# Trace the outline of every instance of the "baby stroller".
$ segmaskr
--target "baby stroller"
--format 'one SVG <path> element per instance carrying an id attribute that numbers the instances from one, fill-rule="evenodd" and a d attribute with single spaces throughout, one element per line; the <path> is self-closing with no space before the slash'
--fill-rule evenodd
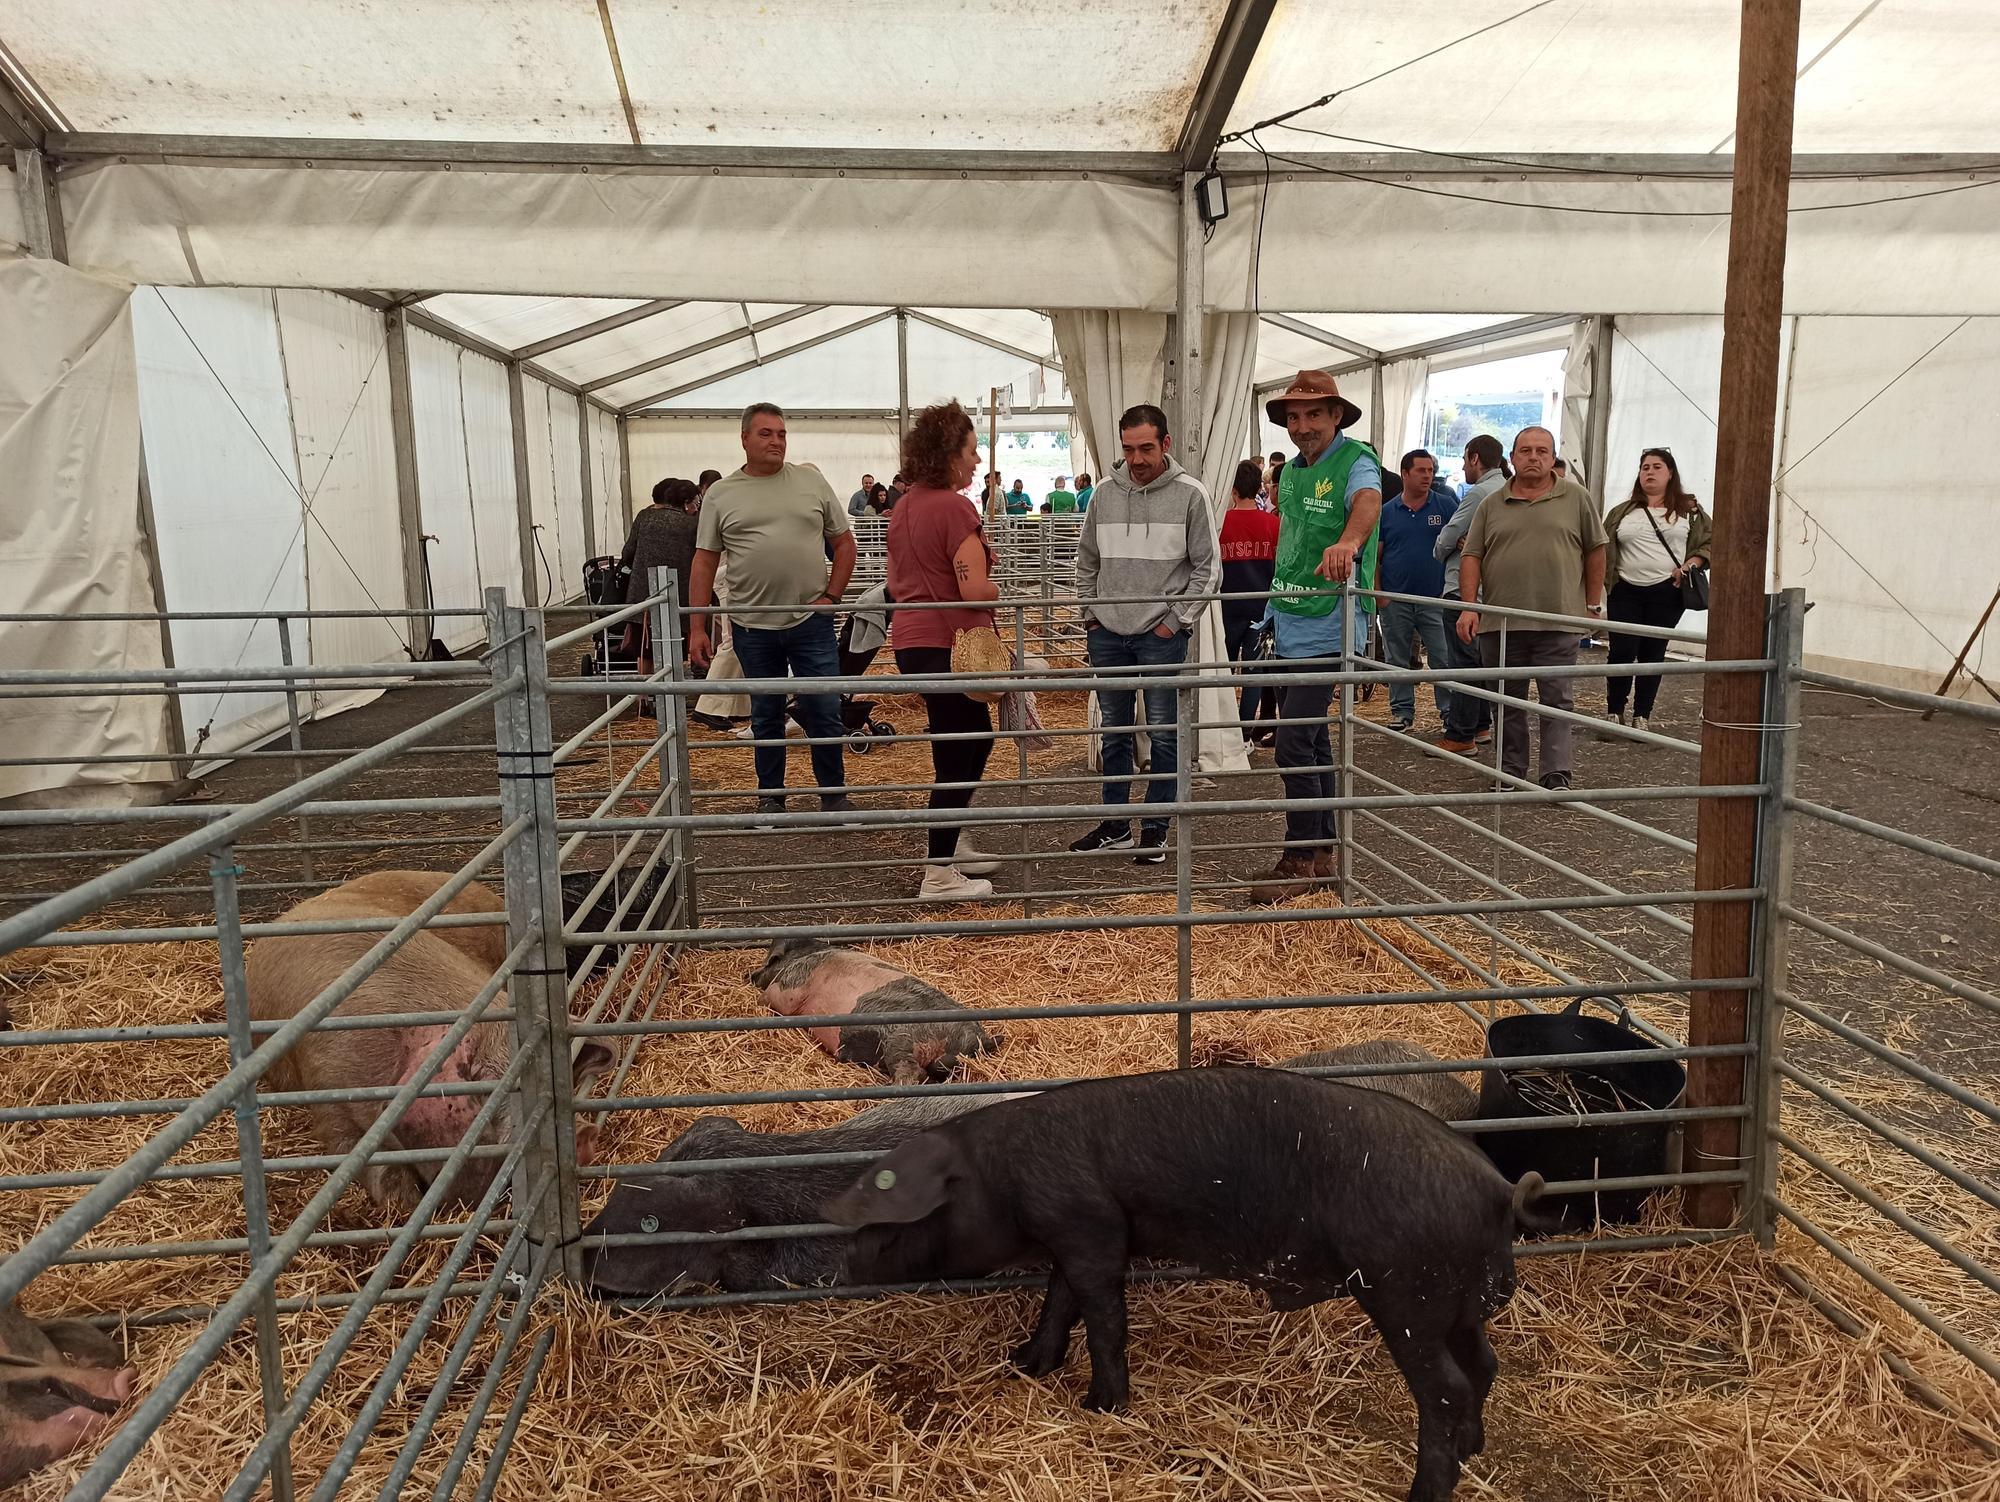
<path id="1" fill-rule="evenodd" d="M 599 676 L 637 671 L 638 652 L 624 650 L 625 631 L 623 625 L 600 630 L 593 635 L 591 647 L 580 662 L 579 676 Z M 632 571 L 616 557 L 609 555 L 588 560 L 583 567 L 583 581 L 586 600 L 591 606 L 612 607 L 623 604 Z"/>
<path id="2" fill-rule="evenodd" d="M 887 638 L 889 596 L 884 585 L 878 585 L 861 595 L 841 625 L 838 641 L 838 670 L 842 677 L 865 675 Z M 848 748 L 855 755 L 867 755 L 872 749 L 871 738 L 897 734 L 894 724 L 874 717 L 875 700 L 843 693 L 840 706 L 843 728 L 849 733 Z M 787 707 L 794 720 L 798 719 L 795 700 Z"/>

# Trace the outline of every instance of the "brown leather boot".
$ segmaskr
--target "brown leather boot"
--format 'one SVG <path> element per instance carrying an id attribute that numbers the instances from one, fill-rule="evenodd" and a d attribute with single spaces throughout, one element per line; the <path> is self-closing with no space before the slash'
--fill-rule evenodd
<path id="1" fill-rule="evenodd" d="M 1336 851 L 1328 848 L 1319 848 L 1312 853 L 1312 874 L 1317 879 L 1334 879 L 1338 876 Z"/>
<path id="2" fill-rule="evenodd" d="M 1313 858 L 1308 854 L 1288 852 L 1281 856 L 1273 870 L 1251 887 L 1248 894 L 1249 903 L 1257 905 L 1281 903 L 1311 890 L 1314 873 Z"/>

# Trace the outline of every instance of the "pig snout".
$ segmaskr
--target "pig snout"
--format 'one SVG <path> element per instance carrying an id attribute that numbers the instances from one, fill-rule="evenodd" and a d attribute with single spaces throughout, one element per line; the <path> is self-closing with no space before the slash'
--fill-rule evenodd
<path id="1" fill-rule="evenodd" d="M 599 1133 L 598 1123 L 579 1119 L 575 1124 L 574 1135 L 576 1158 L 579 1166 L 592 1166 L 598 1161 Z"/>

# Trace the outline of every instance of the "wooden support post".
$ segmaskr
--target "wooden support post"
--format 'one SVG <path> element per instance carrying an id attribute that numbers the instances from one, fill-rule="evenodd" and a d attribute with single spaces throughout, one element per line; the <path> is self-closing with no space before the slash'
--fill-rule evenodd
<path id="1" fill-rule="evenodd" d="M 1800 0 L 1743 0 L 1739 52 L 1737 128 L 1719 405 L 1712 601 L 1706 646 L 1711 660 L 1761 658 L 1767 644 L 1766 551 L 1769 530 Z M 1703 786 L 1753 783 L 1759 778 L 1764 674 L 1740 671 L 1707 676 L 1700 776 Z M 1696 888 L 1706 891 L 1751 887 L 1755 879 L 1759 804 L 1754 798 L 1704 799 L 1698 808 Z M 1692 976 L 1697 980 L 1747 976 L 1752 964 L 1753 901 L 1698 903 L 1693 918 Z M 1746 1037 L 1747 995 L 1742 989 L 1692 993 L 1688 1042 L 1694 1046 L 1741 1043 Z M 1693 1172 L 1742 1167 L 1745 1149 L 1740 1118 L 1689 1122 L 1686 1167 Z M 1744 1103 L 1746 1070 L 1740 1058 L 1689 1060 L 1688 1106 L 1732 1106 Z M 1688 1216 L 1696 1226 L 1725 1226 L 1736 1218 L 1739 1191 L 1732 1185 L 1702 1185 L 1687 1194 Z"/>
<path id="2" fill-rule="evenodd" d="M 511 438 L 517 521 L 522 568 L 520 586 L 524 603 L 531 607 L 541 605 L 537 542 L 533 517 L 530 472 L 527 448 L 524 376 L 521 361 L 513 360 L 506 364 L 509 390 Z"/>
<path id="3" fill-rule="evenodd" d="M 908 312 L 900 307 L 896 312 L 898 380 L 898 441 L 899 453 L 898 466 L 900 469 L 900 446 L 908 432 L 910 421 L 908 344 Z"/>
<path id="4" fill-rule="evenodd" d="M 1996 587 L 1995 594 L 1989 601 L 1956 659 L 1935 692 L 1941 697 L 1947 694 L 1960 671 L 1966 669 L 1967 660 L 2000 602 L 2000 587 Z M 1928 721 L 1936 711 L 1927 708 L 1921 718 Z M 1976 673 L 1970 675 L 1984 686 L 1990 687 Z"/>
<path id="5" fill-rule="evenodd" d="M 384 312 L 394 460 L 397 483 L 400 542 L 406 608 L 414 611 L 419 604 L 434 605 L 426 579 L 419 468 L 417 454 L 407 318 L 404 309 L 393 307 Z M 424 660 L 431 640 L 439 636 L 435 618 L 412 616 L 402 622 L 411 660 Z"/>

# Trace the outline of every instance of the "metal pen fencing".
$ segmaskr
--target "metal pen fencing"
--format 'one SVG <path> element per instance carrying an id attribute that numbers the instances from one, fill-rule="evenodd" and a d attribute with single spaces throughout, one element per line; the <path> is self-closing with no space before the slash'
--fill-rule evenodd
<path id="1" fill-rule="evenodd" d="M 858 1153 L 652 1160 L 697 1114 L 1050 1088 L 1094 1071 L 1089 1041 L 1105 1028 L 1145 1029 L 1163 1067 L 1196 1065 L 1237 1030 L 1277 1019 L 1340 1041 L 1358 1010 L 1436 1042 L 1434 1061 L 1315 1068 L 1329 1078 L 1585 1071 L 1613 1056 L 1574 1046 L 1493 1058 L 1482 1046 L 1487 1023 L 1602 1000 L 1659 1062 L 1742 1058 L 1738 1098 L 1495 1115 L 1453 1123 L 1487 1146 L 1552 1130 L 1740 1122 L 1742 1158 L 1558 1177 L 1554 1194 L 1648 1199 L 1645 1209 L 1522 1246 L 1526 1255 L 1633 1253 L 1754 1235 L 1766 1246 L 1816 1246 L 1980 1369 L 1994 1373 L 1991 1153 L 1939 1127 L 1944 1109 L 2000 1121 L 1989 1095 L 1898 1035 L 1894 1017 L 1836 1007 L 1799 977 L 1802 944 L 1841 948 L 1963 1008 L 1969 1028 L 1993 1028 L 1994 993 L 1817 913 L 1797 893 L 1795 835 L 1808 822 L 1991 885 L 1994 860 L 1797 794 L 1801 690 L 1845 683 L 1800 667 L 1800 600 L 1776 596 L 1763 658 L 1635 665 L 1678 692 L 1717 672 L 1756 672 L 1767 683 L 1764 772 L 1746 787 L 1700 787 L 1691 739 L 1525 707 L 1526 679 L 1595 679 L 1602 667 L 1395 667 L 1362 653 L 1368 608 L 1407 597 L 1339 591 L 1340 655 L 1297 662 L 1091 666 L 1084 616 L 1128 601 L 1077 599 L 1070 557 L 1002 578 L 996 621 L 1016 652 L 1007 674 L 698 679 L 683 659 L 689 613 L 664 574 L 638 605 L 527 611 L 490 598 L 483 658 L 358 672 L 293 664 L 168 675 L 0 674 L 0 693 L 247 692 L 376 681 L 453 699 L 365 748 L 315 747 L 342 724 L 287 723 L 278 786 L 235 802 L 76 812 L 3 810 L 0 956 L 15 954 L 15 1032 L 0 1032 L 0 1057 L 51 1082 L 0 1111 L 0 1132 L 76 1133 L 82 1151 L 12 1161 L 0 1195 L 23 1244 L 0 1269 L 0 1294 L 120 1311 L 138 1338 L 186 1341 L 71 1491 L 99 1498 L 222 1368 L 255 1372 L 263 1423 L 221 1493 L 330 1496 L 357 1476 L 384 1497 L 495 1483 L 555 1336 L 553 1284 L 588 1282 L 590 1258 L 609 1248 L 824 1241 L 840 1233 L 820 1222 L 592 1234 L 589 1209 L 626 1180 L 866 1164 Z M 801 1074 L 815 1017 L 769 1014 L 739 979 L 779 937 L 986 953 L 1025 940 L 1050 957 L 1044 994 L 896 1018 L 1045 1031 L 1077 1065 L 1030 1078 L 1000 1053 L 987 1076 L 911 1084 Z M 1365 687 L 1428 684 L 1609 738 L 1569 786 L 1543 787 L 1390 727 Z M 696 718 L 702 696 L 893 700 L 894 734 L 857 735 L 744 737 Z M 504 931 L 484 985 L 361 1016 L 346 1003 L 399 954 Z M 1215 946 L 1267 931 L 1293 950 L 1375 954 L 1380 969 L 1308 992 L 1215 980 Z M 289 1021 L 254 1016 L 245 956 L 330 935 L 365 947 Z M 1755 887 L 1696 891 L 1691 816 L 1703 796 L 1757 800 L 1762 844 Z M 412 1041 L 410 1069 L 378 1081 L 273 1089 L 265 1076 L 287 1048 L 384 1033 Z M 335 920 L 274 922 L 285 905 L 359 872 L 408 864 L 442 881 L 409 911 Z M 1705 901 L 1753 904 L 1760 940 L 1743 976 L 1694 979 L 1690 916 Z M 968 830 L 994 873 L 990 898 L 941 906 L 921 895 L 926 830 Z M 1275 768 L 1247 741 L 1237 693 L 1278 684 L 1308 707 L 1259 726 L 1327 734 L 1327 751 Z M 134 1014 L 102 1003 L 107 976 L 173 944 L 188 1015 Z M 1047 723 L 930 733 L 922 694 L 1034 693 Z M 832 743 L 845 753 L 840 784 L 791 781 L 776 812 L 750 769 L 756 751 Z M 1151 692 L 1184 755 L 1106 774 L 1103 755 Z M 628 1300 L 665 1310 L 889 1293 L 829 1285 L 659 1292 Z M 996 754 L 969 807 L 933 804 L 932 752 L 990 736 Z M 1056 960 L 1072 944 L 1126 945 L 1127 985 L 1116 1000 L 1069 991 Z M 1332 818 L 1281 906 L 1251 901 L 1293 818 Z M 1754 1004 L 1742 1041 L 1689 1047 L 1689 1010 L 1708 992 L 1748 989 Z M 571 671 L 586 647 L 643 620 L 657 667 L 648 676 Z M 1067 847 L 1109 810 L 1167 826 L 1160 849 Z M 1676 1192 L 1717 1183 L 1740 1191 L 1744 1214 L 1728 1229 L 1681 1224 Z M 400 1167 L 429 1185 L 412 1207 L 357 1206 L 348 1188 Z M 773 1067 L 706 1081 L 667 1066 L 726 1046 Z M 1798 1290 L 1858 1329 L 1872 1317 L 1827 1280 L 1786 1264 Z M 506 1031 L 490 1075 L 462 1078 L 455 1049 L 486 1026 Z M 313 1141 L 311 1111 L 377 1112 L 352 1143 Z M 1908 1251 L 1962 1281 L 1962 1298 L 1914 1287 Z M 449 1140 L 403 1140 L 411 1112 L 454 1122 Z M 1499 634 L 1524 627 L 1582 632 L 1591 622 L 1510 615 Z M 2000 712 L 1901 695 L 1986 727 Z M 144 1050 L 179 1050 L 168 1072 L 122 1066 Z M 1869 1171 L 1884 1152 L 1921 1171 L 1886 1181 Z M 420 1401 L 389 1402 L 414 1369 L 431 1379 Z M 468 1169 L 486 1188 L 451 1204 L 452 1176 Z M 704 965 L 738 977 L 718 993 Z"/>

